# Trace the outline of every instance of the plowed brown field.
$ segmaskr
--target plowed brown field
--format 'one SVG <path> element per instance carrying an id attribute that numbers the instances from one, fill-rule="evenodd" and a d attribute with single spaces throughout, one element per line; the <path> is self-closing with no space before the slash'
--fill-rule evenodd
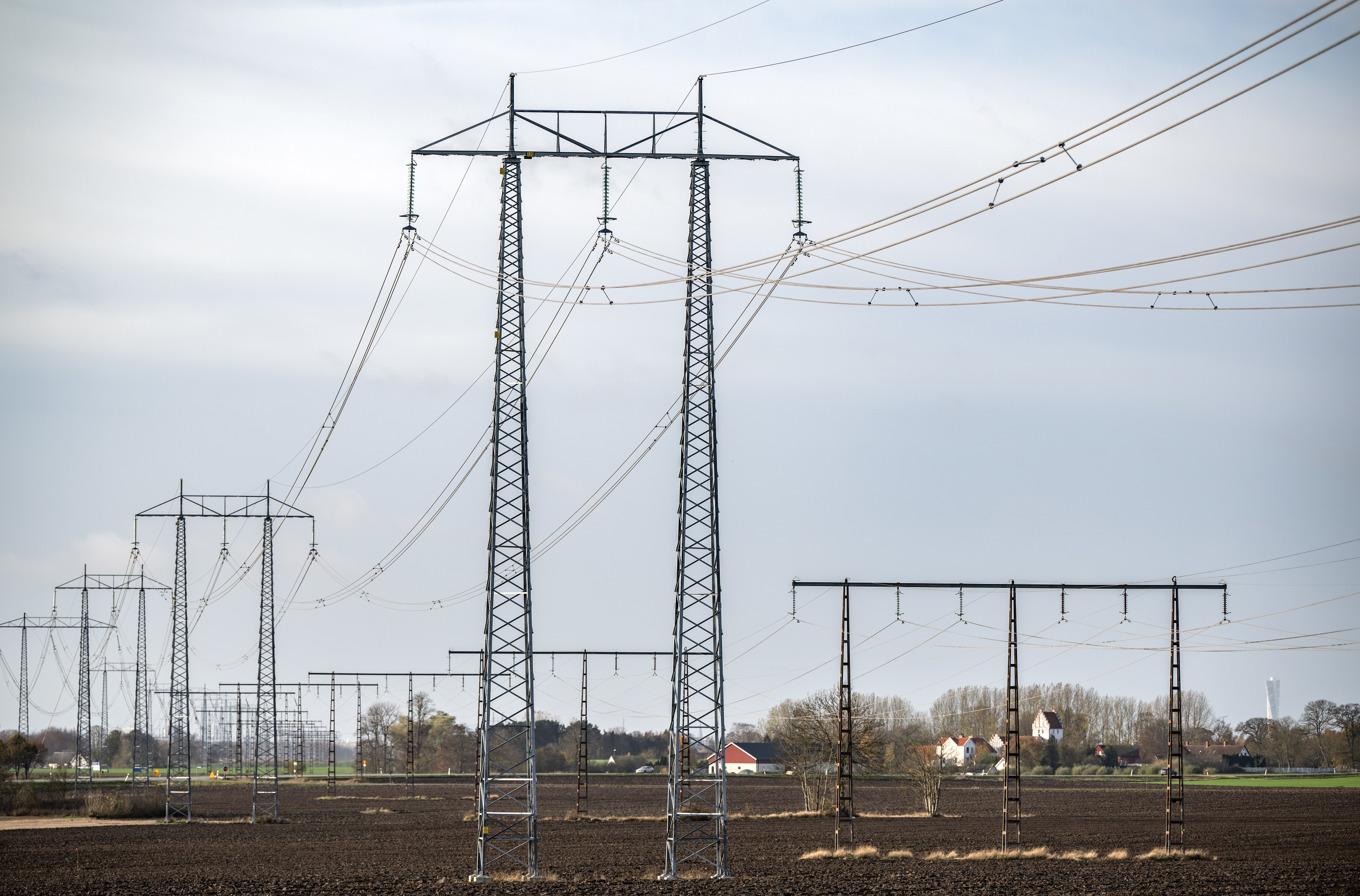
<path id="1" fill-rule="evenodd" d="M 861 818 L 856 825 L 857 840 L 887 850 L 912 850 L 914 858 L 799 860 L 804 851 L 830 845 L 830 819 L 799 817 L 749 817 L 798 809 L 798 790 L 790 780 L 734 778 L 731 785 L 731 852 L 734 880 L 658 883 L 664 833 L 664 779 L 595 778 L 590 809 L 595 816 L 630 816 L 632 820 L 567 821 L 575 785 L 565 776 L 542 781 L 541 865 L 555 879 L 539 883 L 499 882 L 482 886 L 481 892 L 598 894 L 667 893 L 787 894 L 878 893 L 1060 893 L 1200 894 L 1360 892 L 1360 790 L 1192 788 L 1187 793 L 1187 843 L 1214 858 L 1196 861 L 924 860 L 930 850 L 975 850 L 997 845 L 1000 797 L 996 781 L 960 781 L 948 783 L 941 806 L 947 818 Z M 0 893 L 9 894 L 333 894 L 414 894 L 472 890 L 465 880 L 473 865 L 474 825 L 463 819 L 472 807 L 470 783 L 466 780 L 421 783 L 418 799 L 406 799 L 402 785 L 342 785 L 339 799 L 325 799 L 322 785 L 286 785 L 282 793 L 287 824 L 229 823 L 249 813 L 249 786 L 216 782 L 195 787 L 195 816 L 223 823 L 0 831 Z M 1156 782 L 1043 779 L 1026 784 L 1024 842 L 1060 850 L 1146 850 L 1161 843 L 1163 796 Z M 916 799 L 901 782 L 862 781 L 855 792 L 860 813 L 904 813 L 916 809 Z"/>

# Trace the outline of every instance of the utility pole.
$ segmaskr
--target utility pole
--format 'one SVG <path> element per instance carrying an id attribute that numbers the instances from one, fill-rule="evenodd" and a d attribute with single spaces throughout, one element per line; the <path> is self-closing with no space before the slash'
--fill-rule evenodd
<path id="1" fill-rule="evenodd" d="M 27 736 L 30 730 L 29 709 L 28 640 L 27 614 L 23 613 L 21 621 L 20 682 L 18 732 L 21 736 Z"/>
<path id="2" fill-rule="evenodd" d="M 1066 614 L 1066 600 L 1069 593 L 1083 591 L 1123 592 L 1126 617 L 1128 592 L 1169 592 L 1171 609 L 1170 644 L 1170 677 L 1168 711 L 1168 768 L 1166 778 L 1166 823 L 1164 837 L 1164 849 L 1184 849 L 1184 825 L 1183 734 L 1181 720 L 1181 686 L 1179 598 L 1182 591 L 1210 592 L 1222 594 L 1225 619 L 1227 615 L 1227 586 L 1223 584 L 1181 584 L 1174 576 L 1169 584 L 1068 583 L 964 582 L 807 581 L 793 580 L 793 592 L 800 588 L 843 588 L 842 651 L 848 651 L 848 589 L 894 589 L 899 595 L 902 590 L 958 591 L 961 611 L 963 591 L 1006 591 L 1008 595 L 1008 627 L 1006 716 L 1007 734 L 1005 771 L 1003 777 L 1003 811 L 1002 852 L 1020 844 L 1022 811 L 1020 761 L 1017 599 L 1019 592 L 1046 592 L 1060 594 L 1062 619 Z"/>
<path id="3" fill-rule="evenodd" d="M 330 675 L 329 706 L 329 728 L 327 760 L 327 791 L 329 795 L 334 796 L 336 791 L 336 687 L 335 674 Z"/>
<path id="4" fill-rule="evenodd" d="M 705 113 L 701 78 L 697 111 L 532 109 L 517 107 L 514 74 L 510 76 L 508 109 L 412 151 L 414 156 L 500 156 L 502 176 L 492 444 L 492 489 L 483 678 L 480 684 L 477 859 L 471 881 L 485 881 L 498 866 L 509 866 L 530 880 L 539 877 L 531 600 L 521 184 L 522 159 L 597 158 L 608 162 L 619 159 L 681 159 L 691 162 L 681 475 L 675 616 L 665 879 L 676 878 L 686 863 L 701 865 L 715 877 L 728 877 L 726 777 L 721 748 L 724 735 L 718 559 L 715 400 L 713 387 L 712 262 L 709 163 L 714 159 L 798 162 L 797 157 Z M 504 117 L 509 137 L 505 151 L 464 147 L 470 135 Z M 746 144 L 747 151 L 705 152 L 705 127 Z M 711 746 L 719 758 L 713 766 L 679 767 L 691 744 Z M 610 118 L 638 125 L 623 140 L 611 143 Z M 606 192 L 601 235 L 607 238 L 612 217 Z M 692 135 L 694 148 L 668 148 Z M 516 128 L 522 123 L 530 139 L 520 140 Z M 689 693 L 692 712 L 685 712 L 683 694 Z M 686 663 L 687 655 L 707 657 L 702 662 Z"/>
<path id="5" fill-rule="evenodd" d="M 312 522 L 312 537 L 308 562 L 316 560 L 315 521 L 312 515 L 282 500 L 273 498 L 268 482 L 265 495 L 185 495 L 181 479 L 179 494 L 135 515 L 135 522 L 143 518 L 175 518 L 176 531 L 175 581 L 172 602 L 172 658 L 170 724 L 170 749 L 167 780 L 166 820 L 192 820 L 192 778 L 191 749 L 188 727 L 189 706 L 186 694 L 189 689 L 188 656 L 188 599 L 186 519 L 192 518 L 231 519 L 261 518 L 263 522 L 261 545 L 261 583 L 252 796 L 252 822 L 262 809 L 272 821 L 279 819 L 278 792 L 278 769 L 279 751 L 275 677 L 275 623 L 273 584 L 273 540 L 275 519 L 305 519 Z"/>

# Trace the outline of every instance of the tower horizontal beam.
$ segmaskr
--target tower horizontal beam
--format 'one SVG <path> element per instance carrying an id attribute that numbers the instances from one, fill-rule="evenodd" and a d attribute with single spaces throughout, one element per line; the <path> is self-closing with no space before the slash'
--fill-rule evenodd
<path id="1" fill-rule="evenodd" d="M 1113 591 L 1172 591 L 1173 583 L 1152 584 L 1029 583 L 941 582 L 845 581 L 802 581 L 795 579 L 792 583 L 793 587 L 842 587 L 848 584 L 852 588 L 929 589 L 1003 589 L 1060 591 L 1096 590 Z M 1222 583 L 1212 584 L 1179 584 L 1174 586 L 1181 590 L 1225 591 L 1228 586 Z"/>

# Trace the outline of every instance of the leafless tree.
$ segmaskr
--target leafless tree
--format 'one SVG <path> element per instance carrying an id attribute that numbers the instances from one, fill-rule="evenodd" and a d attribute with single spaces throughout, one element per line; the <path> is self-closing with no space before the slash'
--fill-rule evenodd
<path id="1" fill-rule="evenodd" d="M 924 810 L 932 817 L 938 817 L 943 777 L 942 759 L 938 754 L 930 755 L 929 749 L 913 748 L 907 759 L 905 775 L 907 779 L 920 793 Z"/>

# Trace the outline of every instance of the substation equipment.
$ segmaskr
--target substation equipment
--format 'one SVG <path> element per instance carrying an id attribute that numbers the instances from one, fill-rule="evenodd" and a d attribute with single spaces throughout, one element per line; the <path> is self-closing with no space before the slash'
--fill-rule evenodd
<path id="1" fill-rule="evenodd" d="M 510 868 L 530 879 L 538 878 L 538 800 L 535 751 L 531 604 L 529 490 L 521 168 L 525 159 L 603 159 L 606 185 L 602 232 L 609 231 L 608 166 L 612 160 L 675 159 L 690 162 L 690 179 L 674 637 L 664 880 L 679 877 L 685 865 L 698 865 L 716 877 L 728 877 L 727 788 L 721 740 L 725 737 L 722 659 L 710 185 L 710 164 L 715 161 L 800 162 L 797 156 L 705 112 L 702 77 L 698 80 L 695 110 L 529 109 L 516 106 L 515 75 L 510 75 L 508 109 L 411 151 L 406 231 L 414 242 L 414 170 L 416 156 L 499 157 L 501 180 L 488 563 L 479 727 L 476 869 L 471 881 L 485 881 L 496 868 Z M 506 149 L 459 148 L 457 139 L 503 119 L 509 131 Z M 752 152 L 713 151 L 712 137 L 718 134 L 743 141 Z M 668 150 L 661 146 L 682 136 L 693 139 L 693 150 Z M 685 761 L 710 749 L 719 759 L 713 766 Z M 619 129 L 635 128 L 619 141 Z"/>
<path id="2" fill-rule="evenodd" d="M 1004 757 L 1001 846 L 1003 853 L 1021 842 L 1021 789 L 1017 606 L 1019 593 L 1045 592 L 1060 595 L 1060 621 L 1066 621 L 1068 593 L 1081 591 L 1120 592 L 1123 598 L 1123 615 L 1127 621 L 1129 592 L 1165 592 L 1170 598 L 1167 769 L 1165 775 L 1165 818 L 1163 848 L 1184 851 L 1184 794 L 1180 614 L 1180 592 L 1212 592 L 1221 594 L 1224 620 L 1228 616 L 1227 584 L 1186 584 L 1173 577 L 1169 583 L 1107 584 L 944 582 L 853 581 L 792 581 L 795 611 L 797 588 L 839 588 L 841 592 L 840 651 L 838 693 L 837 803 L 835 814 L 835 844 L 840 847 L 843 831 L 854 842 L 854 770 L 850 608 L 852 589 L 889 589 L 896 592 L 898 619 L 901 615 L 901 592 L 917 590 L 958 591 L 960 620 L 963 616 L 963 598 L 966 591 L 1005 591 L 1008 595 L 1008 625 L 1005 753 Z"/>

